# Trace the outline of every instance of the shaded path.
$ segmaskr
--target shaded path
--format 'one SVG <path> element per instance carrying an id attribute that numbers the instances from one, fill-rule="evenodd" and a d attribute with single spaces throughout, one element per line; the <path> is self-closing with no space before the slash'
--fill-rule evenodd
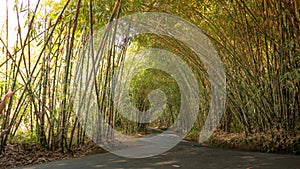
<path id="1" fill-rule="evenodd" d="M 98 168 L 137 168 L 146 169 L 154 168 L 156 169 L 179 168 L 214 169 L 254 169 L 258 168 L 273 169 L 300 169 L 300 156 L 296 156 L 275 154 L 271 154 L 247 152 L 235 151 L 200 146 L 189 142 L 183 141 L 171 150 L 163 154 L 152 157 L 140 159 L 135 159 L 120 157 L 110 153 L 105 153 L 79 158 L 52 162 L 39 165 L 27 166 L 21 168 L 26 169 L 75 169 Z"/>

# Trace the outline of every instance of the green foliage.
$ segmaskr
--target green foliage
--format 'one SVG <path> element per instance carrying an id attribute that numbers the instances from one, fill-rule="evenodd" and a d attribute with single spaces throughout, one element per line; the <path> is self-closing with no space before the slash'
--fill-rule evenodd
<path id="1" fill-rule="evenodd" d="M 152 90 L 158 89 L 162 90 L 166 95 L 169 104 L 173 105 L 175 110 L 179 108 L 180 104 L 180 92 L 178 86 L 176 82 L 171 76 L 164 72 L 160 70 L 154 69 L 148 69 L 141 72 L 131 80 L 131 87 L 130 89 L 132 102 L 141 110 L 147 110 L 149 107 L 149 103 L 147 99 L 147 97 Z"/>
<path id="2" fill-rule="evenodd" d="M 141 72 L 140 72 L 132 79 L 130 87 L 130 91 L 131 101 L 133 105 L 137 107 L 141 111 L 145 111 L 150 108 L 150 104 L 148 98 L 149 94 L 155 89 L 159 89 L 165 93 L 167 100 L 167 106 L 165 109 L 163 114 L 149 126 L 155 127 L 159 127 L 166 128 L 170 127 L 173 123 L 174 119 L 177 115 L 179 111 L 180 105 L 180 97 L 181 97 L 180 93 L 179 88 L 175 80 L 168 74 L 160 70 L 154 69 L 147 69 Z M 168 118 L 168 121 L 164 120 Z"/>

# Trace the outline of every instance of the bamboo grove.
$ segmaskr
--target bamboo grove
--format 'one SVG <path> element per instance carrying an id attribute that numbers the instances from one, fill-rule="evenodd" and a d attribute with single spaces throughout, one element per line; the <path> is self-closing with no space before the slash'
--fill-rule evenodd
<path id="1" fill-rule="evenodd" d="M 116 46 L 114 33 L 108 23 L 122 16 L 136 12 L 165 12 L 179 16 L 198 26 L 213 42 L 221 58 L 226 71 L 227 85 L 227 95 L 226 110 L 218 129 L 228 132 L 244 132 L 248 135 L 255 133 L 269 133 L 273 136 L 272 142 L 266 144 L 270 147 L 274 146 L 283 141 L 278 139 L 277 132 L 288 132 L 295 136 L 299 135 L 300 116 L 299 112 L 300 100 L 300 31 L 300 6 L 298 1 L 294 0 L 226 1 L 188 0 L 184 1 L 134 0 L 99 1 L 93 0 L 62 0 L 56 3 L 49 0 L 39 0 L 33 4 L 29 0 L 25 5 L 17 2 L 14 8 L 17 14 L 17 18 L 11 18 L 7 13 L 0 40 L 2 51 L 0 59 L 0 95 L 3 96 L 10 91 L 14 91 L 14 95 L 9 99 L 3 112 L 0 116 L 1 131 L 7 130 L 0 138 L 0 151 L 4 150 L 6 144 L 11 141 L 28 142 L 37 142 L 50 150 L 60 150 L 64 152 L 82 144 L 89 140 L 75 113 L 71 92 L 71 80 L 74 75 L 77 60 L 81 57 L 86 43 L 92 40 L 101 41 L 100 51 L 105 48 L 109 52 L 101 53 L 102 63 L 96 83 L 98 104 L 104 119 L 116 129 L 131 135 L 144 131 L 148 126 L 166 128 L 171 126 L 178 112 L 179 103 L 177 98 L 180 94 L 174 81 L 169 76 L 154 70 L 145 71 L 138 75 L 132 83 L 132 101 L 139 109 L 144 110 L 149 106 L 147 95 L 152 86 L 162 87 L 169 97 L 167 110 L 161 118 L 151 124 L 140 124 L 131 122 L 119 115 L 112 102 L 110 81 L 114 74 L 116 69 L 121 66 L 128 50 L 135 50 L 128 47 L 139 48 L 153 46 L 160 46 L 178 54 L 189 64 L 198 80 L 201 95 L 203 102 L 199 103 L 199 118 L 189 135 L 195 139 L 202 126 L 208 110 L 211 90 L 205 68 L 199 60 L 195 60 L 194 53 L 179 42 L 168 37 L 153 35 L 147 35 L 125 40 L 124 46 Z M 8 26 L 11 20 L 17 20 L 16 39 L 11 39 Z M 101 39 L 91 39 L 99 27 L 105 27 L 105 36 Z M 296 138 L 295 149 L 300 148 L 299 143 Z M 163 79 L 155 82 L 158 77 Z M 8 41 L 14 41 L 12 46 Z M 91 46 L 92 50 L 97 47 Z"/>

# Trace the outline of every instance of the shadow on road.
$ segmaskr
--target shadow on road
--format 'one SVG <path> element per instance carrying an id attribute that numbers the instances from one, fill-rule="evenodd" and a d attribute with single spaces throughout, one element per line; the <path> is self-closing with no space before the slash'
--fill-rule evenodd
<path id="1" fill-rule="evenodd" d="M 183 168 L 192 169 L 190 168 L 201 169 L 253 169 L 261 168 L 270 169 L 300 169 L 300 156 L 285 155 L 248 152 L 234 151 L 215 148 L 205 147 L 185 141 L 183 141 L 172 149 L 160 155 L 147 158 L 135 159 L 122 157 L 109 153 L 105 153 L 79 158 L 58 161 L 37 165 L 21 167 L 23 169 L 76 169 L 99 168 L 111 168 L 126 169 L 130 168 L 151 169 Z"/>

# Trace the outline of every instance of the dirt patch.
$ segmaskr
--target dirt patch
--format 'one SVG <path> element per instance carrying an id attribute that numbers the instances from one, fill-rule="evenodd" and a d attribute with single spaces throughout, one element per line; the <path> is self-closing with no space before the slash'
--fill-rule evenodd
<path id="1" fill-rule="evenodd" d="M 105 151 L 97 146 L 96 144 L 92 142 L 91 142 L 86 143 L 86 144 L 63 153 L 59 150 L 55 151 L 50 151 L 44 148 L 37 144 L 29 144 L 11 143 L 6 146 L 5 150 L 0 156 L 0 169 L 10 168 L 35 164 L 39 164 L 52 161 L 72 158 L 76 157 L 80 157 L 88 155 L 100 153 Z"/>
<path id="2" fill-rule="evenodd" d="M 300 155 L 300 133 L 293 133 L 282 131 L 264 132 L 258 133 L 258 132 L 251 134 L 246 135 L 245 133 L 230 133 L 222 131 L 215 131 L 209 141 L 204 143 L 209 145 L 209 146 L 225 148 L 246 151 L 254 151 L 261 152 L 278 153 Z"/>

